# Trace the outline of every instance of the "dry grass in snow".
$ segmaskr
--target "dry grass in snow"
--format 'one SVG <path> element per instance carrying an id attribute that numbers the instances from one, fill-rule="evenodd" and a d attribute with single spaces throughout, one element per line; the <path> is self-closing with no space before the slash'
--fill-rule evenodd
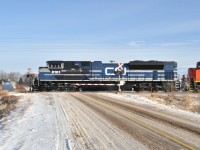
<path id="1" fill-rule="evenodd" d="M 7 115 L 13 110 L 17 107 L 17 103 L 18 97 L 11 95 L 10 96 L 8 91 L 2 91 L 2 88 L 0 88 L 0 119 Z M 17 85 L 15 93 L 16 92 L 20 93 L 22 92 L 26 92 L 25 88 L 23 86 L 19 85 Z"/>
<path id="2" fill-rule="evenodd" d="M 178 92 L 171 92 L 167 93 L 159 92 L 157 93 L 140 93 L 140 95 L 145 97 L 149 99 L 158 103 L 159 103 L 173 107 L 178 108 L 185 110 L 191 111 L 192 112 L 196 112 L 200 113 L 200 93 L 192 93 L 188 92 L 184 93 Z"/>
<path id="3" fill-rule="evenodd" d="M 7 95 L 5 95 L 1 97 L 0 104 L 0 118 L 1 118 L 5 116 L 11 112 L 12 110 L 16 108 L 17 104 L 17 102 L 18 98 L 15 96 Z"/>
<path id="4" fill-rule="evenodd" d="M 16 87 L 15 92 L 20 93 L 26 93 L 27 91 L 24 86 L 24 85 L 17 84 Z"/>

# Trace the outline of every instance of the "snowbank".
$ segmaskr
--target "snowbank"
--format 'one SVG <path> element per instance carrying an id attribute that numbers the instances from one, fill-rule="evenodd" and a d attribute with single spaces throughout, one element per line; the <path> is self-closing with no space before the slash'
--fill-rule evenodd
<path id="1" fill-rule="evenodd" d="M 24 98 L 20 100 L 20 105 L 19 109 L 14 112 L 9 116 L 8 117 L 1 120 L 0 125 L 1 130 L 0 131 L 1 138 L 0 139 L 1 150 L 10 150 L 19 149 L 23 150 L 34 149 L 56 149 L 56 144 L 55 146 L 57 136 L 56 133 L 56 116 L 54 108 L 49 101 L 37 96 L 34 97 L 34 100 L 31 96 L 31 94 L 26 95 L 24 94 Z M 20 94 L 20 96 L 23 96 L 23 94 Z"/>

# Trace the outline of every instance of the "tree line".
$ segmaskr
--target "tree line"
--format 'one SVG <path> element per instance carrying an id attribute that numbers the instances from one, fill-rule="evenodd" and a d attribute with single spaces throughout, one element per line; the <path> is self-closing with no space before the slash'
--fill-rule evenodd
<path id="1" fill-rule="evenodd" d="M 14 81 L 20 84 L 24 84 L 25 82 L 25 85 L 28 81 L 27 80 L 26 74 L 22 74 L 18 72 L 8 72 L 0 71 L 0 81 Z"/>

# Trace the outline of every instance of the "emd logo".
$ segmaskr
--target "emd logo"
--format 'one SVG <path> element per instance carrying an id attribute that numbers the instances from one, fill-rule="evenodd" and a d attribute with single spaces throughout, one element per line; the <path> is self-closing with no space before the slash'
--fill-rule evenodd
<path id="1" fill-rule="evenodd" d="M 116 73 L 120 73 L 120 71 L 122 75 L 126 75 L 126 68 L 124 67 L 125 68 L 121 67 L 125 64 L 121 63 L 118 63 L 118 67 L 113 68 L 115 67 L 106 67 L 105 70 L 105 75 L 115 75 Z"/>

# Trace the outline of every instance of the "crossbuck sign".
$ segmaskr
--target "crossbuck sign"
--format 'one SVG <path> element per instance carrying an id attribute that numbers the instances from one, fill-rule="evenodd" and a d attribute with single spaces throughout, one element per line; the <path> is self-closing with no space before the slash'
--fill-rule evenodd
<path id="1" fill-rule="evenodd" d="M 125 64 L 121 63 L 118 63 L 118 66 L 116 71 L 120 71 L 118 72 L 123 71 L 123 67 L 121 67 Z"/>
<path id="2" fill-rule="evenodd" d="M 114 75 L 120 73 L 118 74 L 122 73 L 120 74 L 124 75 L 126 74 L 126 68 L 124 67 L 123 69 L 123 65 L 125 64 L 121 63 L 118 63 L 118 67 L 114 68 L 115 67 L 106 67 L 105 70 L 105 74 L 108 75 Z M 114 73 L 109 73 L 112 72 Z"/>

